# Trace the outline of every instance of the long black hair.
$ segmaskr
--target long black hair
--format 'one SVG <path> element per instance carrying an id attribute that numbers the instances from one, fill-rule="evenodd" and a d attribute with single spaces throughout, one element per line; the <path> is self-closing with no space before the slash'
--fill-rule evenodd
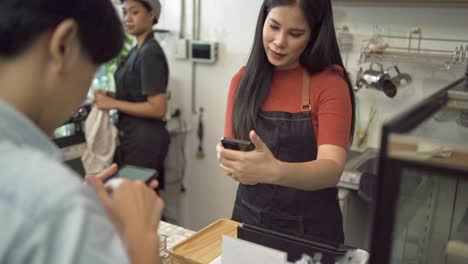
<path id="1" fill-rule="evenodd" d="M 123 28 L 115 9 L 110 0 L 0 0 L 0 57 L 9 58 L 16 56 L 31 45 L 35 39 L 45 32 L 52 29 L 66 19 L 74 19 L 78 25 L 78 33 L 81 44 L 85 52 L 96 66 L 111 59 L 118 54 L 123 45 Z"/>
<path id="2" fill-rule="evenodd" d="M 239 85 L 234 103 L 232 117 L 232 125 L 235 137 L 243 139 L 248 139 L 250 130 L 255 129 L 256 125 L 256 118 L 259 111 L 268 94 L 272 82 L 274 71 L 274 66 L 269 62 L 264 49 L 263 42 L 263 27 L 269 11 L 275 7 L 280 6 L 299 4 L 311 29 L 311 38 L 300 58 L 300 64 L 311 74 L 318 73 L 333 65 L 338 65 L 344 68 L 337 41 L 333 20 L 332 8 L 330 0 L 264 0 L 258 17 L 252 50 Z M 344 74 L 339 73 L 344 79 L 348 85 L 352 106 L 352 121 L 350 135 L 351 141 L 354 135 L 355 117 L 355 100 L 353 88 L 346 70 L 344 70 Z"/>

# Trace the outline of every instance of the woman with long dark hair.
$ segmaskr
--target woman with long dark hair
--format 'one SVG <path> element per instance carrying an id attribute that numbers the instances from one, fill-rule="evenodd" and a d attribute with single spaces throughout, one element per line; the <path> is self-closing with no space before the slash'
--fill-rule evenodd
<path id="1" fill-rule="evenodd" d="M 257 23 L 254 42 L 248 62 L 233 78 L 228 97 L 225 130 L 225 137 L 232 137 L 252 141 L 256 150 L 246 152 L 224 149 L 220 143 L 217 148 L 220 165 L 229 177 L 239 182 L 237 195 L 232 218 L 237 221 L 292 234 L 312 236 L 330 241 L 343 242 L 342 216 L 339 206 L 336 186 L 343 170 L 354 129 L 354 96 L 351 84 L 342 62 L 335 34 L 331 4 L 330 0 L 265 0 L 262 5 Z"/>

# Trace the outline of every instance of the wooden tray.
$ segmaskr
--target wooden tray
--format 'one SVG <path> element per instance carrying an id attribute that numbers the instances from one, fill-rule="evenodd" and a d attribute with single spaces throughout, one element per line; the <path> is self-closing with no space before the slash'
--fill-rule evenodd
<path id="1" fill-rule="evenodd" d="M 234 237 L 237 237 L 237 227 L 241 225 L 240 223 L 226 219 L 220 219 L 199 231 L 184 241 L 170 249 L 172 264 L 208 264 L 216 258 L 221 255 L 222 235 L 226 235 Z"/>

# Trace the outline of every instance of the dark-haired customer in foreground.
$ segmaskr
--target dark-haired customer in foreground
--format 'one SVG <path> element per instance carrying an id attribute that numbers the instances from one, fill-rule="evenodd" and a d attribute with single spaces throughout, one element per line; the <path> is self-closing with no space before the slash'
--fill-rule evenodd
<path id="1" fill-rule="evenodd" d="M 107 194 L 101 180 L 117 171 L 115 165 L 97 176 L 87 178 L 87 184 L 82 183 L 79 176 L 62 164 L 60 152 L 51 141 L 49 137 L 84 100 L 97 66 L 111 59 L 120 51 L 123 41 L 122 27 L 110 0 L 1 0 L 0 5 L 0 165 L 0 213 L 1 217 L 0 236 L 0 263 L 42 263 L 46 264 L 83 263 L 159 263 L 157 230 L 164 202 L 151 189 L 141 182 L 125 181 L 113 190 L 112 197 Z"/>

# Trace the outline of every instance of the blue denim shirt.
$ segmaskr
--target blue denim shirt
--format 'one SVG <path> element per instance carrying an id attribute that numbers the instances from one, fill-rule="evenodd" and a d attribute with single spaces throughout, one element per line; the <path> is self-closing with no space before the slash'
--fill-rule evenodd
<path id="1" fill-rule="evenodd" d="M 0 100 L 0 263 L 44 263 L 48 264 L 83 263 L 89 264 L 106 263 L 129 263 L 129 259 L 125 249 L 116 229 L 107 216 L 103 207 L 94 192 L 82 182 L 80 177 L 62 164 L 60 151 L 43 132 L 38 129 L 29 119 L 4 102 Z"/>

